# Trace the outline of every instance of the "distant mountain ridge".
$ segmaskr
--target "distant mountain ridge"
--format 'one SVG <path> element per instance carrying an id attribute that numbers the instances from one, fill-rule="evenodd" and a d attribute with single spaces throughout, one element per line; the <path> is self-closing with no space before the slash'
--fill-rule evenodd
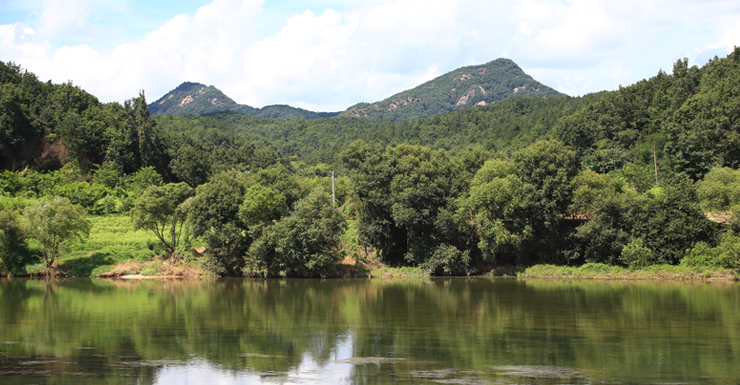
<path id="1" fill-rule="evenodd" d="M 294 118 L 315 119 L 335 116 L 360 117 L 406 121 L 437 116 L 461 109 L 487 105 L 516 96 L 560 97 L 565 95 L 537 81 L 527 74 L 513 61 L 501 58 L 482 65 L 462 67 L 438 77 L 412 89 L 404 91 L 378 102 L 372 103 L 359 103 L 342 112 L 315 112 L 286 105 L 274 105 L 257 108 L 246 105 L 240 105 L 213 86 L 207 86 L 199 83 L 185 82 L 150 105 L 149 110 L 152 115 L 170 114 L 175 115 L 200 115 L 221 111 L 233 111 L 256 117 L 290 119 Z"/>
<path id="2" fill-rule="evenodd" d="M 445 74 L 412 89 L 401 92 L 382 101 L 370 104 L 360 102 L 340 114 L 345 116 L 379 118 L 397 120 L 410 120 L 435 116 L 465 108 L 488 105 L 511 97 L 520 96 L 559 97 L 566 95 L 538 82 L 528 75 L 512 60 L 501 58 L 482 65 L 462 67 Z"/>
<path id="3" fill-rule="evenodd" d="M 296 118 L 315 119 L 329 117 L 339 114 L 339 112 L 315 112 L 285 105 L 272 105 L 261 108 L 256 108 L 246 105 L 242 105 L 237 103 L 215 87 L 193 82 L 184 82 L 176 88 L 149 105 L 150 114 L 155 115 L 201 115 L 214 112 L 225 111 L 233 111 L 256 117 L 289 119 Z"/>

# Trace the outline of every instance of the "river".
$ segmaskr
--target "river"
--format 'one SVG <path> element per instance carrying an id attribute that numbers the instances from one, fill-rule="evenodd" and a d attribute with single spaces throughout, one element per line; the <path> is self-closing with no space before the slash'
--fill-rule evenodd
<path id="1" fill-rule="evenodd" d="M 732 283 L 688 283 L 641 281 L 558 281 L 454 278 L 404 281 L 358 280 L 147 280 L 137 281 L 82 279 L 50 280 L 0 279 L 0 384 L 231 384 L 276 383 L 283 384 L 366 384 L 383 383 L 526 384 L 656 383 L 737 384 L 740 380 L 740 285 Z"/>

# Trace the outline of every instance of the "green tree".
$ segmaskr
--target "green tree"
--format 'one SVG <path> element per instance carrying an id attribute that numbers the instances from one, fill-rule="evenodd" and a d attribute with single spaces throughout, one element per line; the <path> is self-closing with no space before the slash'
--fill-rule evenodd
<path id="1" fill-rule="evenodd" d="M 717 231 L 716 224 L 710 221 L 702 214 L 694 200 L 691 187 L 688 183 L 679 183 L 674 186 L 657 187 L 643 194 L 638 194 L 633 191 L 606 194 L 593 203 L 590 217 L 570 238 L 570 249 L 567 254 L 571 260 L 579 262 L 597 262 L 613 264 L 625 263 L 621 258 L 623 248 L 633 240 L 639 238 L 642 246 L 650 250 L 655 263 L 676 264 L 685 256 L 685 251 L 698 242 L 712 242 Z"/>
<path id="2" fill-rule="evenodd" d="M 21 87 L 11 84 L 0 84 L 0 151 L 2 155 L 0 166 L 14 170 L 26 165 L 33 160 L 34 153 L 29 153 L 35 141 L 40 139 L 44 131 L 32 123 L 32 115 L 23 100 Z"/>
<path id="3" fill-rule="evenodd" d="M 726 167 L 717 167 L 712 169 L 706 174 L 702 180 L 696 183 L 697 196 L 701 206 L 706 211 L 727 211 L 740 202 L 740 170 L 736 170 Z"/>
<path id="4" fill-rule="evenodd" d="M 542 215 L 554 215 L 566 213 L 572 197 L 571 179 L 577 174 L 578 168 L 575 152 L 560 142 L 551 140 L 536 142 L 529 146 L 514 153 L 512 159 L 516 166 L 517 174 L 525 184 L 530 184 L 533 188 L 532 203 Z"/>
<path id="5" fill-rule="evenodd" d="M 196 194 L 190 206 L 188 220 L 192 227 L 193 235 L 197 237 L 203 237 L 208 247 L 208 255 L 212 258 L 223 268 L 223 272 L 232 275 L 240 275 L 244 262 L 244 256 L 252 243 L 252 239 L 248 233 L 248 227 L 239 217 L 240 207 L 245 199 L 245 194 L 249 185 L 246 176 L 242 173 L 237 171 L 221 172 L 213 176 L 208 183 L 198 187 Z"/>
<path id="6" fill-rule="evenodd" d="M 196 146 L 186 143 L 179 146 L 172 155 L 172 159 L 170 163 L 170 167 L 175 176 L 184 182 L 188 183 L 190 186 L 195 187 L 204 183 L 207 181 L 211 171 L 211 166 L 208 160 L 208 154 L 204 151 Z"/>
<path id="7" fill-rule="evenodd" d="M 461 202 L 460 206 L 462 210 L 461 215 L 466 216 L 473 224 L 479 239 L 478 246 L 488 262 L 495 262 L 516 263 L 514 259 L 504 259 L 515 257 L 522 243 L 527 241 L 532 235 L 532 227 L 528 221 L 526 214 L 524 185 L 515 173 L 515 165 L 511 160 L 493 159 L 486 162 L 476 174 L 471 183 L 469 193 Z"/>
<path id="8" fill-rule="evenodd" d="M 185 224 L 187 216 L 187 211 L 184 202 L 193 195 L 193 189 L 185 183 L 177 184 L 167 184 L 163 186 L 150 186 L 136 201 L 131 213 L 134 230 L 145 229 L 153 232 L 166 249 L 166 257 L 177 259 L 177 249 L 183 234 Z"/>
<path id="9" fill-rule="evenodd" d="M 24 214 L 28 223 L 29 235 L 39 241 L 43 248 L 43 255 L 46 265 L 47 274 L 50 274 L 57 256 L 66 241 L 73 239 L 81 239 L 89 235 L 91 224 L 85 216 L 85 211 L 81 208 L 72 204 L 67 198 L 55 196 L 47 200 L 41 200 L 32 206 L 25 209 Z"/>
<path id="10" fill-rule="evenodd" d="M 331 197 L 325 190 L 317 189 L 297 203 L 292 214 L 283 218 L 274 225 L 266 228 L 264 234 L 251 245 L 245 270 L 247 274 L 262 274 L 268 276 L 316 276 L 327 277 L 338 258 L 335 250 L 338 246 L 340 236 L 346 227 L 346 223 L 340 214 L 332 208 Z"/>
<path id="11" fill-rule="evenodd" d="M 281 193 L 274 189 L 256 184 L 247 189 L 244 200 L 239 209 L 239 217 L 244 224 L 250 227 L 267 223 L 268 224 L 279 219 L 288 212 L 288 207 L 286 203 L 286 199 Z"/>
<path id="12" fill-rule="evenodd" d="M 384 149 L 377 145 L 356 141 L 342 155 L 342 161 L 350 171 L 359 203 L 359 229 L 363 242 L 376 248 L 386 263 L 398 265 L 408 264 L 417 265 L 423 264 L 442 243 L 454 244 L 454 240 L 448 239 L 456 232 L 447 225 L 456 225 L 446 213 L 455 212 L 451 208 L 456 198 L 461 195 L 470 176 L 457 160 L 452 158 L 443 150 L 432 150 L 428 147 L 404 145 Z"/>
<path id="13" fill-rule="evenodd" d="M 522 183 L 523 215 L 531 227 L 530 242 L 522 243 L 521 255 L 528 258 L 533 262 L 559 262 L 561 249 L 563 248 L 568 229 L 564 222 L 572 200 L 572 181 L 578 170 L 575 152 L 561 142 L 553 140 L 541 140 L 514 153 L 512 157 L 516 167 L 516 174 Z"/>
<path id="14" fill-rule="evenodd" d="M 0 271 L 4 271 L 9 274 L 22 273 L 25 266 L 30 263 L 34 262 L 33 257 L 28 248 L 26 242 L 26 232 L 16 211 L 8 209 L 0 210 Z"/>
<path id="15" fill-rule="evenodd" d="M 82 113 L 77 113 L 75 110 L 65 114 L 62 119 L 57 125 L 56 130 L 60 137 L 63 144 L 67 147 L 70 157 L 79 164 L 82 169 L 87 171 L 91 169 L 93 164 L 98 164 L 103 162 L 108 142 L 107 138 L 105 134 L 106 130 L 105 114 L 102 108 L 96 107 L 88 109 Z"/>

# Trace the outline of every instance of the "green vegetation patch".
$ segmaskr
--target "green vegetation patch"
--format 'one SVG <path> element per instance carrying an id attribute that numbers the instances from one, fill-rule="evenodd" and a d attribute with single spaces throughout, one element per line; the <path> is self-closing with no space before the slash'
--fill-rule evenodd
<path id="1" fill-rule="evenodd" d="M 417 267 L 386 267 L 388 266 L 372 270 L 370 274 L 371 278 L 390 279 L 425 279 L 430 277 L 430 274 L 426 271 Z"/>
<path id="2" fill-rule="evenodd" d="M 152 259 L 155 254 L 154 250 L 157 240 L 153 233 L 143 230 L 134 231 L 130 218 L 126 215 L 117 214 L 105 216 L 93 216 L 89 217 L 92 223 L 89 239 L 72 243 L 68 246 L 68 252 L 61 257 L 59 268 L 74 276 L 96 276 L 110 271 L 113 265 L 120 263 L 133 262 L 143 263 Z"/>
<path id="3" fill-rule="evenodd" d="M 628 269 L 623 267 L 597 263 L 588 263 L 578 267 L 546 265 L 536 265 L 528 268 L 517 276 L 521 278 L 573 279 L 627 279 L 656 280 L 737 280 L 737 275 L 732 270 L 712 267 L 690 267 L 661 264 L 637 269 Z"/>

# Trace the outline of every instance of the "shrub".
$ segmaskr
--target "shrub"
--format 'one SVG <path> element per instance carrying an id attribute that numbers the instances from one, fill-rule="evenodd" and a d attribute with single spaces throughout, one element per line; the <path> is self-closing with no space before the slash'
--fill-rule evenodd
<path id="1" fill-rule="evenodd" d="M 652 264 L 654 259 L 652 251 L 644 246 L 643 243 L 642 238 L 636 238 L 623 247 L 620 258 L 620 260 L 632 268 L 646 267 Z"/>
<path id="2" fill-rule="evenodd" d="M 110 190 L 103 185 L 95 184 L 91 184 L 87 182 L 76 182 L 74 183 L 69 183 L 56 186 L 52 191 L 54 195 L 61 196 L 69 199 L 72 204 L 79 205 L 87 209 L 91 209 L 92 210 L 96 202 L 109 194 Z"/>

